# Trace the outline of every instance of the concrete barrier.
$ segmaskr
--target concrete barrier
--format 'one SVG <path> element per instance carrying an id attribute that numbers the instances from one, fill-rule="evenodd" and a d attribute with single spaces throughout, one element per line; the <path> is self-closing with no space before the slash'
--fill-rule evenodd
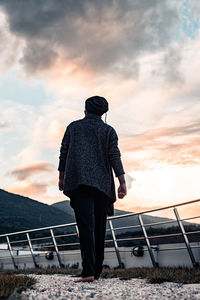
<path id="1" fill-rule="evenodd" d="M 163 244 L 154 246 L 152 250 L 156 261 L 159 265 L 159 267 L 187 267 L 192 268 L 193 266 L 189 255 L 184 243 L 180 243 L 176 244 Z M 144 246 L 144 251 L 143 256 L 139 257 L 133 255 L 132 251 L 133 247 L 119 247 L 119 251 L 122 262 L 125 268 L 146 267 L 152 267 L 152 263 L 147 247 Z M 66 268 L 82 268 L 80 251 L 73 250 L 71 251 L 61 251 L 59 252 L 62 263 Z M 55 267 L 59 268 L 59 263 L 55 252 L 54 251 L 53 259 L 49 260 L 46 258 L 44 253 L 37 254 L 35 257 L 36 262 L 40 268 L 51 268 Z M 34 268 L 34 264 L 31 254 L 27 255 L 14 255 L 14 259 L 18 269 L 27 269 Z M 114 246 L 113 248 L 105 248 L 104 265 L 110 268 L 115 268 L 119 265 Z M 6 255 L 0 257 L 0 269 L 14 269 L 12 261 L 8 251 Z M 200 263 L 200 248 L 194 248 L 196 247 L 200 247 L 200 242 L 190 243 L 195 260 Z M 163 250 L 165 249 L 171 249 L 169 250 Z"/>

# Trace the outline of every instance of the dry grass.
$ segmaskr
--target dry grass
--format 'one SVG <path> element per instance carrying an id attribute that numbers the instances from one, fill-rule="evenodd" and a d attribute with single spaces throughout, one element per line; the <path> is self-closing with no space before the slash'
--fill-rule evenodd
<path id="1" fill-rule="evenodd" d="M 104 270 L 102 276 L 108 278 L 113 277 L 117 277 L 123 280 L 127 280 L 133 278 L 145 278 L 151 283 L 160 283 L 168 281 L 168 282 L 189 283 L 200 283 L 200 268 L 196 269 L 182 268 L 131 268 L 129 269 L 125 269 L 119 270 L 121 269 L 111 270 Z"/>
<path id="2" fill-rule="evenodd" d="M 7 299 L 12 293 L 17 292 L 15 293 L 20 293 L 27 288 L 31 287 L 36 281 L 35 279 L 29 276 L 20 275 L 20 276 L 5 274 L 1 273 L 0 276 L 0 299 Z"/>
<path id="3" fill-rule="evenodd" d="M 70 274 L 76 276 L 77 276 L 80 274 L 81 270 L 79 269 L 59 268 L 39 268 L 34 268 L 32 269 L 27 269 L 9 270 L 0 270 L 0 274 L 10 274 L 8 275 L 17 274 L 24 274 L 22 275 L 31 274 L 42 275 L 42 274 L 46 275 L 63 274 Z"/>
<path id="4" fill-rule="evenodd" d="M 161 283 L 166 281 L 170 282 L 187 283 L 200 283 L 200 268 L 195 269 L 189 268 L 132 268 L 128 269 L 104 269 L 100 277 L 107 278 L 112 278 L 117 277 L 122 280 L 128 280 L 132 278 L 145 278 L 151 283 Z M 79 276 L 81 271 L 80 269 L 72 269 L 64 268 L 62 269 L 50 268 L 48 269 L 29 269 L 25 270 L 5 271 L 0 271 L 6 274 L 64 274 L 70 274 L 74 276 Z"/>

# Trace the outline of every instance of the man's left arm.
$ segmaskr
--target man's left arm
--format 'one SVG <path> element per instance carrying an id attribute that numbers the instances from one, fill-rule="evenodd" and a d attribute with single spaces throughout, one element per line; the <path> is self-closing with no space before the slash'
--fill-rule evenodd
<path id="1" fill-rule="evenodd" d="M 64 180 L 65 168 L 67 155 L 70 141 L 70 138 L 69 125 L 66 129 L 65 133 L 62 140 L 60 149 L 59 164 L 58 168 L 59 174 L 59 184 L 58 182 L 59 190 L 61 190 L 62 191 L 64 187 Z"/>

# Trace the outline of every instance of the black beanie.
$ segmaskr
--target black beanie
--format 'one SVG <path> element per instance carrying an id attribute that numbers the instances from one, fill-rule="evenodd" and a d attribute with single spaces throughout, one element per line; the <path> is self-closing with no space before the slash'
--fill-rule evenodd
<path id="1" fill-rule="evenodd" d="M 93 113 L 98 115 L 102 115 L 106 112 L 108 111 L 108 104 L 107 100 L 103 97 L 98 96 L 94 96 L 89 98 L 85 101 L 85 109 L 86 109 L 88 113 Z"/>

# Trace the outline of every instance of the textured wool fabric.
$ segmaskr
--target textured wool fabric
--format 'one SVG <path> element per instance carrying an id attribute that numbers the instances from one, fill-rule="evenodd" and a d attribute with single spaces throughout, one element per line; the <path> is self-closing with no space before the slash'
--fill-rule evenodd
<path id="1" fill-rule="evenodd" d="M 115 185 L 112 168 L 117 178 L 120 175 L 125 174 L 121 159 L 121 154 L 118 145 L 118 137 L 114 128 L 103 121 L 100 116 L 92 113 L 87 113 L 84 118 L 71 122 L 67 127 L 61 143 L 58 170 L 65 172 L 64 185 L 63 193 L 70 198 L 71 192 L 80 184 L 91 186 L 96 188 L 105 193 L 110 199 L 110 205 L 108 211 L 108 215 L 114 215 L 114 208 L 113 204 L 116 200 Z"/>

